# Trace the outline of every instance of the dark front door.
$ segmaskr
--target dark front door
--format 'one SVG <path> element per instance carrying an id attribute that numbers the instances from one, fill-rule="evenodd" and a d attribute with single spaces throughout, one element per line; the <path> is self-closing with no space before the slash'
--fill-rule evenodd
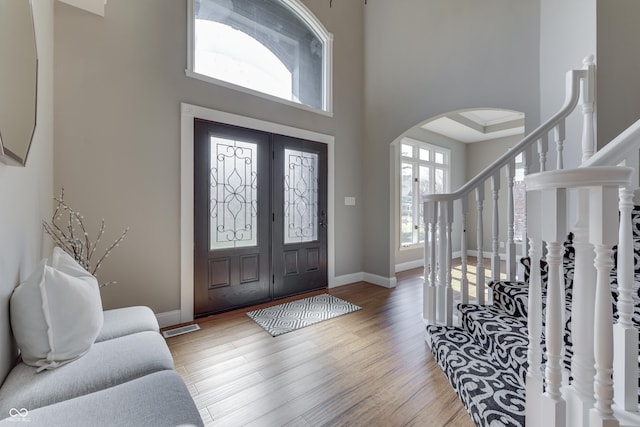
<path id="1" fill-rule="evenodd" d="M 277 135 L 274 139 L 273 198 L 274 207 L 273 242 L 274 297 L 278 298 L 327 287 L 327 206 L 326 202 L 327 182 L 327 158 L 326 145 Z"/>
<path id="2" fill-rule="evenodd" d="M 327 167 L 326 145 L 263 132 L 195 119 L 194 124 L 194 312 L 197 317 L 327 287 L 326 213 Z"/>

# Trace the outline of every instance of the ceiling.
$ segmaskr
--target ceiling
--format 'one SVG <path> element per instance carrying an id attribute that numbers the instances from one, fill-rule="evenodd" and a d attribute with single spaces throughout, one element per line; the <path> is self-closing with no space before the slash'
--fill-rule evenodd
<path id="1" fill-rule="evenodd" d="M 470 110 L 461 112 L 451 113 L 422 125 L 422 128 L 427 130 L 464 143 L 470 143 L 483 141 L 510 136 L 524 134 L 524 113 L 506 110 L 486 109 L 479 109 L 477 110 Z"/>

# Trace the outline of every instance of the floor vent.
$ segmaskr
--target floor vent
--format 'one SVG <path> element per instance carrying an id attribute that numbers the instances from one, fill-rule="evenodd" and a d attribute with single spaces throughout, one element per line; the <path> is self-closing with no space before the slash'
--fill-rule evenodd
<path id="1" fill-rule="evenodd" d="M 196 331 L 200 329 L 199 325 L 195 324 L 191 324 L 193 325 L 189 325 L 172 329 L 163 332 L 163 337 L 168 338 Z"/>

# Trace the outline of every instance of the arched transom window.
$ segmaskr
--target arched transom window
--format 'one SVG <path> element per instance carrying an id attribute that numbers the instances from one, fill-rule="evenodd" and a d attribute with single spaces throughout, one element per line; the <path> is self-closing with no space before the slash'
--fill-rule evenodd
<path id="1" fill-rule="evenodd" d="M 190 0 L 190 53 L 188 75 L 231 87 L 247 89 L 252 93 L 304 105 L 318 110 L 331 111 L 331 77 L 330 73 L 332 37 L 304 5 L 297 0 Z"/>

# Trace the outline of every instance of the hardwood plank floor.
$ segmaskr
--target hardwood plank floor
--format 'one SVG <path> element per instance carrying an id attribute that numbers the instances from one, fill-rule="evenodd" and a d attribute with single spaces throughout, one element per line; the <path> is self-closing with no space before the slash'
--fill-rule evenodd
<path id="1" fill-rule="evenodd" d="M 211 317 L 199 321 L 200 331 L 167 339 L 178 371 L 184 379 L 206 424 L 213 426 L 448 426 L 473 427 L 473 423 L 437 365 L 424 341 L 424 326 L 421 318 L 422 296 L 421 268 L 399 274 L 396 289 L 387 289 L 363 282 L 328 290 L 331 294 L 360 306 L 362 310 L 273 338 L 245 315 L 249 308 Z M 267 305 L 275 305 L 287 300 L 281 300 Z"/>

